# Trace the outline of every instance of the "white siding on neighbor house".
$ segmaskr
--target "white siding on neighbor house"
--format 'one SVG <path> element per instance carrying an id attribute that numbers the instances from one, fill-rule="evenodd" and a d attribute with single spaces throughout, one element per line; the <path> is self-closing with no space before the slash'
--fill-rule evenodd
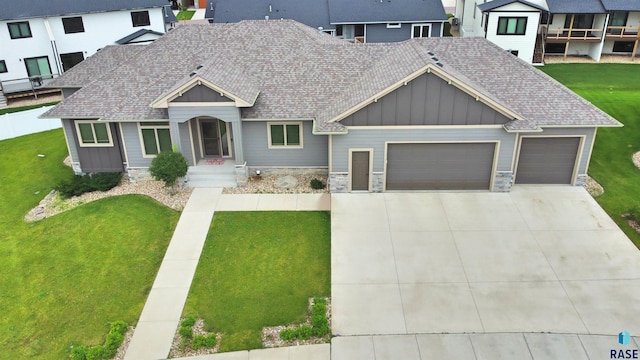
<path id="1" fill-rule="evenodd" d="M 130 10 L 87 14 L 70 15 L 65 17 L 74 17 L 81 16 L 85 32 L 79 33 L 65 34 L 62 21 L 63 17 L 57 16 L 47 18 L 54 39 L 50 38 L 45 26 L 45 18 L 35 18 L 22 20 L 0 21 L 0 49 L 10 49 L 0 54 L 0 60 L 5 60 L 8 72 L 0 74 L 0 80 L 7 80 L 27 77 L 27 73 L 23 58 L 48 56 L 52 73 L 56 74 L 62 72 L 62 68 L 57 66 L 60 62 L 53 53 L 51 41 L 55 40 L 58 54 L 82 52 L 86 58 L 107 45 L 114 45 L 115 41 L 141 29 L 148 29 L 163 33 L 165 32 L 163 12 L 162 8 L 149 9 L 150 26 L 133 27 Z M 32 38 L 10 39 L 7 23 L 28 21 L 31 29 Z"/>
<path id="2" fill-rule="evenodd" d="M 137 123 L 133 122 L 127 122 L 125 123 L 121 123 L 123 136 L 125 145 L 127 151 L 128 167 L 138 168 L 139 167 L 149 167 L 153 158 L 143 158 L 143 152 Z"/>
<path id="3" fill-rule="evenodd" d="M 523 133 L 519 135 L 522 137 L 534 137 L 539 136 L 543 137 L 556 136 L 585 136 L 582 147 L 577 174 L 586 174 L 590 158 L 591 148 L 595 133 L 596 128 L 543 128 L 543 131 L 539 133 Z M 516 165 L 514 161 L 514 172 Z M 518 144 L 520 141 L 518 138 Z"/>
<path id="4" fill-rule="evenodd" d="M 303 125 L 303 149 L 269 149 L 268 145 L 267 122 L 261 121 L 242 121 L 242 135 L 244 139 L 244 156 L 248 166 L 283 167 L 327 167 L 328 163 L 328 136 L 324 135 L 312 135 L 312 121 L 302 121 Z"/>
<path id="5" fill-rule="evenodd" d="M 532 62 L 538 28 L 540 13 L 539 11 L 532 12 L 532 8 L 518 3 L 500 8 L 501 12 L 492 12 L 488 14 L 487 33 L 485 38 L 506 50 L 517 50 L 519 58 L 529 63 Z M 499 19 L 502 17 L 522 17 L 527 18 L 525 35 L 497 35 Z M 518 11 L 501 11 L 507 7 Z"/>
<path id="6" fill-rule="evenodd" d="M 484 36 L 484 31 L 482 25 L 482 12 L 478 9 L 477 5 L 483 3 L 483 0 L 458 0 L 456 4 L 456 12 L 455 17 L 460 18 L 460 36 L 465 37 Z"/>
<path id="7" fill-rule="evenodd" d="M 333 135 L 332 140 L 332 172 L 348 172 L 348 159 L 349 149 L 364 148 L 373 148 L 373 172 L 384 172 L 384 162 L 385 142 L 459 142 L 470 141 L 487 142 L 500 141 L 497 171 L 510 171 L 512 166 L 512 158 L 517 134 L 506 133 L 501 127 L 483 128 L 479 127 L 459 128 L 447 128 L 439 129 L 435 127 L 423 128 L 409 128 L 405 129 L 397 128 L 379 129 L 350 128 L 348 135 Z"/>

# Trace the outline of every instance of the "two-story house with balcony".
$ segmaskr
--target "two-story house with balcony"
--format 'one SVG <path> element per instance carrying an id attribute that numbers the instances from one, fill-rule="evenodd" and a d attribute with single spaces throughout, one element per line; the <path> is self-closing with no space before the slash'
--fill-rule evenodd
<path id="1" fill-rule="evenodd" d="M 415 38 L 443 36 L 444 28 L 447 18 L 441 0 L 354 0 L 350 1 L 338 0 L 272 0 L 267 2 L 251 0 L 210 0 L 204 17 L 215 23 L 231 23 L 245 20 L 292 19 L 322 31 L 353 42 L 396 42 Z"/>
<path id="2" fill-rule="evenodd" d="M 77 1 L 69 0 L 62 1 L 33 0 L 29 1 L 10 1 L 3 4 L 0 14 L 0 106 L 5 105 L 6 98 L 28 93 L 32 94 L 43 87 L 47 82 L 95 53 L 104 46 L 117 43 L 147 43 L 166 33 L 167 19 L 175 19 L 169 9 L 165 0 L 139 0 L 135 1 L 115 0 L 106 1 L 90 0 Z"/>
<path id="3" fill-rule="evenodd" d="M 634 59 L 637 55 L 640 29 L 640 0 L 583 0 L 579 1 L 559 0 L 492 0 L 483 2 L 468 0 L 457 0 L 456 9 L 456 22 L 460 25 L 459 32 L 462 37 L 482 36 L 530 63 L 542 63 L 545 56 L 587 56 L 599 62 L 602 54 L 628 54 Z"/>

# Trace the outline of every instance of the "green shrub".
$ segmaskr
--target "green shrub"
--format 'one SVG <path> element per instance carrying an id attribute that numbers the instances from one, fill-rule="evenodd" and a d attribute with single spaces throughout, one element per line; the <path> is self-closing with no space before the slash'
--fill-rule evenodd
<path id="1" fill-rule="evenodd" d="M 201 335 L 197 335 L 193 338 L 191 346 L 194 350 L 197 350 L 203 348 L 213 348 L 215 347 L 217 342 L 216 336 L 215 334 L 211 334 L 206 336 Z"/>
<path id="2" fill-rule="evenodd" d="M 311 323 L 312 327 L 319 327 L 327 324 L 327 320 L 325 316 L 323 315 L 313 315 L 311 319 Z"/>
<path id="3" fill-rule="evenodd" d="M 110 325 L 110 333 L 117 333 L 123 335 L 127 332 L 128 328 L 128 324 L 124 321 L 121 320 L 113 322 Z"/>
<path id="4" fill-rule="evenodd" d="M 330 331 L 327 321 L 325 323 L 319 326 L 314 326 L 312 329 L 313 336 L 319 337 L 323 337 L 331 332 Z"/>
<path id="5" fill-rule="evenodd" d="M 117 332 L 111 332 L 107 335 L 104 347 L 104 351 L 103 356 L 108 359 L 113 358 L 117 353 L 119 347 L 124 340 L 124 336 Z"/>
<path id="6" fill-rule="evenodd" d="M 628 218 L 631 220 L 638 222 L 640 222 L 640 207 L 636 207 L 628 211 Z"/>
<path id="7" fill-rule="evenodd" d="M 166 186 L 173 186 L 178 178 L 185 176 L 188 170 L 188 165 L 186 160 L 182 154 L 178 152 L 162 152 L 153 159 L 149 170 L 151 174 L 156 180 L 163 181 Z"/>
<path id="8" fill-rule="evenodd" d="M 321 304 L 326 305 L 326 298 L 322 298 L 316 297 L 313 300 L 314 306 Z"/>
<path id="9" fill-rule="evenodd" d="M 284 329 L 279 334 L 281 339 L 285 341 L 291 341 L 296 339 L 298 334 L 296 330 L 292 329 Z"/>
<path id="10" fill-rule="evenodd" d="M 102 346 L 98 345 L 92 347 L 88 349 L 86 357 L 87 360 L 102 360 L 104 356 L 104 350 Z"/>
<path id="11" fill-rule="evenodd" d="M 312 328 L 311 327 L 307 325 L 303 325 L 297 329 L 297 335 L 298 339 L 303 340 L 307 340 L 311 338 L 313 334 Z"/>
<path id="12" fill-rule="evenodd" d="M 196 321 L 195 317 L 191 315 L 187 315 L 182 321 L 180 325 L 182 327 L 192 327 L 195 325 Z"/>
<path id="13" fill-rule="evenodd" d="M 325 183 L 320 180 L 316 178 L 312 179 L 311 178 L 310 185 L 313 190 L 314 189 L 318 190 L 323 189 L 326 187 Z"/>
<path id="14" fill-rule="evenodd" d="M 193 336 L 193 331 L 191 327 L 183 326 L 181 327 L 180 328 L 178 332 L 184 339 L 191 339 Z"/>
<path id="15" fill-rule="evenodd" d="M 74 347 L 71 351 L 70 355 L 70 359 L 73 360 L 86 360 L 87 358 L 88 347 L 82 345 L 80 346 Z"/>
<path id="16" fill-rule="evenodd" d="M 83 175 L 84 176 L 76 175 L 71 180 L 62 182 L 55 188 L 59 193 L 62 198 L 68 198 L 81 195 L 87 192 L 98 191 L 107 191 L 119 184 L 123 175 L 122 173 L 113 172 L 111 173 L 99 173 Z"/>
<path id="17" fill-rule="evenodd" d="M 326 314 L 327 308 L 325 304 L 319 303 L 318 304 L 314 304 L 312 307 L 312 315 L 320 315 L 325 316 Z"/>

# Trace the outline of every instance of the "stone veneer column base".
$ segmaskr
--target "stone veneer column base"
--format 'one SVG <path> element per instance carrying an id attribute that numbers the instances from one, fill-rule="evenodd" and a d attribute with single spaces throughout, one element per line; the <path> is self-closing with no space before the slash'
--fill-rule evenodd
<path id="1" fill-rule="evenodd" d="M 496 171 L 494 181 L 493 188 L 492 190 L 496 192 L 510 192 L 513 184 L 514 177 L 513 172 L 509 171 Z"/>
<path id="2" fill-rule="evenodd" d="M 348 192 L 349 184 L 349 173 L 333 173 L 329 174 L 328 180 L 329 184 L 329 189 L 330 193 L 344 193 Z"/>
<path id="3" fill-rule="evenodd" d="M 578 174 L 576 178 L 575 185 L 576 186 L 585 186 L 588 176 L 587 174 Z"/>
<path id="4" fill-rule="evenodd" d="M 247 185 L 248 181 L 248 172 L 249 170 L 245 162 L 244 164 L 236 165 L 235 166 L 236 181 L 239 188 L 240 187 L 244 187 Z"/>
<path id="5" fill-rule="evenodd" d="M 148 168 L 127 168 L 126 171 L 129 178 L 131 182 L 142 181 L 151 180 L 152 178 Z"/>
<path id="6" fill-rule="evenodd" d="M 373 172 L 372 175 L 372 186 L 371 191 L 374 192 L 379 193 L 384 191 L 384 180 L 385 180 L 383 172 Z"/>

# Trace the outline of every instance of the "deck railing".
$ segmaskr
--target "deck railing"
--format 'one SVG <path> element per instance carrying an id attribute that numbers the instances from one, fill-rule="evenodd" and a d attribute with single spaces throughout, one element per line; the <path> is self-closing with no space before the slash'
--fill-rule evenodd
<path id="1" fill-rule="evenodd" d="M 59 76 L 59 74 L 51 74 L 49 75 L 41 75 L 0 81 L 0 88 L 6 97 L 11 97 L 12 94 L 26 93 L 31 94 L 37 98 L 37 93 L 45 88 L 50 81 Z"/>
<path id="2" fill-rule="evenodd" d="M 640 26 L 607 26 L 606 37 L 611 38 L 640 38 Z"/>
<path id="3" fill-rule="evenodd" d="M 587 29 L 579 28 L 549 28 L 545 39 L 566 40 L 588 40 L 601 39 L 603 28 L 591 28 Z"/>

